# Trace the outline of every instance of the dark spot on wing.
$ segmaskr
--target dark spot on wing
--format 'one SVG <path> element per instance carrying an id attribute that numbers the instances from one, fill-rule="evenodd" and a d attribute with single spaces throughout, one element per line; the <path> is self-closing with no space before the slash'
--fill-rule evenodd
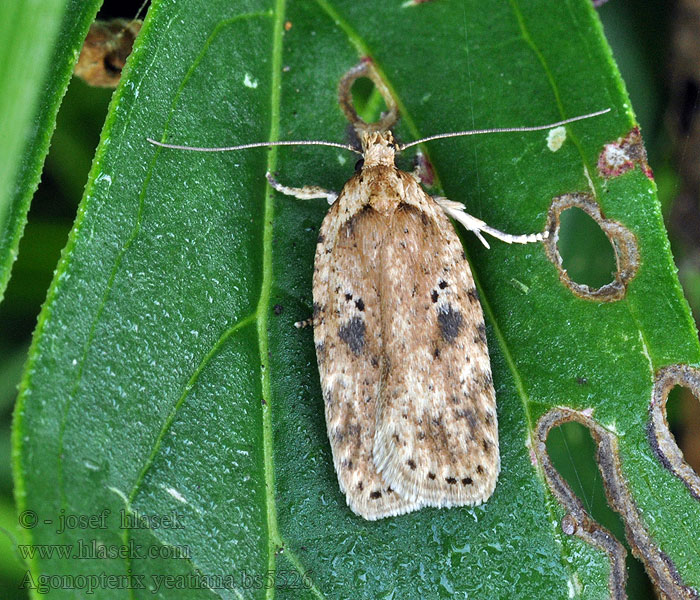
<path id="1" fill-rule="evenodd" d="M 436 290 L 432 290 L 431 295 L 431 299 L 433 303 L 437 302 L 439 296 L 437 291 Z"/>
<path id="2" fill-rule="evenodd" d="M 466 477 L 468 478 L 463 478 L 461 481 L 463 485 L 471 485 L 473 482 L 472 478 Z"/>
<path id="3" fill-rule="evenodd" d="M 480 323 L 477 327 L 477 333 L 474 339 L 474 343 L 483 345 L 487 344 L 486 332 L 486 328 L 484 323 Z"/>
<path id="4" fill-rule="evenodd" d="M 483 371 L 475 377 L 477 384 L 477 389 L 485 390 L 493 386 L 493 381 L 492 374 L 488 370 Z"/>
<path id="5" fill-rule="evenodd" d="M 364 311 L 365 307 L 364 301 L 360 298 L 355 301 L 356 308 L 360 311 Z"/>
<path id="6" fill-rule="evenodd" d="M 476 470 L 478 474 L 482 474 L 484 473 L 484 469 L 482 465 L 478 465 Z"/>
<path id="7" fill-rule="evenodd" d="M 446 342 L 451 343 L 458 337 L 463 321 L 463 315 L 458 311 L 453 309 L 451 305 L 439 307 L 438 314 L 438 324 L 443 338 Z"/>
<path id="8" fill-rule="evenodd" d="M 355 355 L 359 355 L 363 350 L 365 338 L 366 325 L 363 319 L 359 317 L 353 317 L 344 325 L 339 328 L 338 334 L 341 340 L 347 343 L 351 350 Z"/>
<path id="9" fill-rule="evenodd" d="M 375 211 L 369 204 L 365 205 L 350 218 L 347 220 L 341 229 L 342 235 L 346 235 L 348 237 L 354 237 L 354 230 L 358 221 L 366 216 L 369 211 Z"/>
<path id="10" fill-rule="evenodd" d="M 440 289 L 445 289 L 448 285 L 448 283 L 441 279 L 438 285 Z"/>
<path id="11" fill-rule="evenodd" d="M 428 473 L 428 478 L 432 480 L 434 480 L 436 478 L 436 474 L 431 472 Z"/>
<path id="12" fill-rule="evenodd" d="M 322 244 L 325 240 L 325 236 L 323 234 L 319 234 L 318 239 L 317 237 L 317 242 L 318 244 Z"/>
<path id="13" fill-rule="evenodd" d="M 373 499 L 379 499 L 382 495 L 383 494 L 379 491 L 374 491 L 370 493 L 370 498 Z"/>
<path id="14" fill-rule="evenodd" d="M 416 468 L 416 463 L 411 459 L 410 458 L 407 462 L 407 463 L 411 470 L 415 470 Z"/>
<path id="15" fill-rule="evenodd" d="M 473 303 L 479 303 L 479 300 L 480 301 L 478 292 L 476 288 L 472 288 L 467 292 L 467 296 L 469 300 Z"/>
<path id="16" fill-rule="evenodd" d="M 460 409 L 456 411 L 457 418 L 462 418 L 466 419 L 470 426 L 472 430 L 476 429 L 478 425 L 478 420 L 476 414 L 474 410 L 470 408 Z"/>
<path id="17" fill-rule="evenodd" d="M 453 485 L 457 483 L 457 480 L 453 477 L 449 477 L 445 478 L 445 480 L 448 484 Z"/>
<path id="18" fill-rule="evenodd" d="M 346 293 L 345 296 L 346 301 L 348 301 L 352 300 L 353 296 L 351 293 Z"/>

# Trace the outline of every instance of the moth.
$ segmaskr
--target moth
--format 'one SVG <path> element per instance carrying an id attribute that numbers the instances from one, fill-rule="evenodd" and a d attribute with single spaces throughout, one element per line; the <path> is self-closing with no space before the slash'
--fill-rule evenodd
<path id="1" fill-rule="evenodd" d="M 394 161 L 396 153 L 428 140 L 480 133 L 543 130 L 600 114 L 607 110 L 543 126 L 485 130 L 440 134 L 401 146 L 390 131 L 399 116 L 395 100 L 370 61 L 363 61 L 344 75 L 339 84 L 339 103 L 358 136 L 362 148 L 320 141 L 263 142 L 223 148 L 195 148 L 148 141 L 168 148 L 221 151 L 263 146 L 312 144 L 340 147 L 362 154 L 354 173 L 339 194 L 313 186 L 294 188 L 282 185 L 268 172 L 268 181 L 277 192 L 305 199 L 324 198 L 331 204 L 318 235 L 313 274 L 313 318 L 297 325 L 312 324 L 328 434 L 339 485 L 351 510 L 368 521 L 403 514 L 425 507 L 451 507 L 482 503 L 492 495 L 500 472 L 497 412 L 483 314 L 467 258 L 450 218 L 464 225 L 488 247 L 482 232 L 508 243 L 542 242 L 547 232 L 514 236 L 492 228 L 466 212 L 463 204 L 425 193 L 417 175 L 399 170 Z M 369 77 L 383 97 L 389 111 L 376 123 L 366 123 L 356 113 L 349 90 L 359 77 Z"/>

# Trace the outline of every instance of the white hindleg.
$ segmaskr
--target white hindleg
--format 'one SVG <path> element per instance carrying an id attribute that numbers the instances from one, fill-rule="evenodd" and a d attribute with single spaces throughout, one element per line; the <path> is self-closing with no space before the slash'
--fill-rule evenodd
<path id="1" fill-rule="evenodd" d="M 266 177 L 270 185 L 278 192 L 301 199 L 310 199 L 325 198 L 329 204 L 333 204 L 338 195 L 336 192 L 324 189 L 318 186 L 305 186 L 298 188 L 285 186 L 281 184 L 268 172 Z"/>
<path id="2" fill-rule="evenodd" d="M 532 234 L 518 235 L 514 235 L 502 232 L 489 226 L 483 221 L 467 213 L 463 204 L 440 196 L 433 196 L 433 198 L 449 217 L 453 218 L 460 223 L 468 230 L 474 233 L 486 248 L 490 248 L 489 244 L 481 234 L 482 231 L 508 244 L 516 243 L 523 244 L 542 241 L 548 237 L 548 231 Z"/>

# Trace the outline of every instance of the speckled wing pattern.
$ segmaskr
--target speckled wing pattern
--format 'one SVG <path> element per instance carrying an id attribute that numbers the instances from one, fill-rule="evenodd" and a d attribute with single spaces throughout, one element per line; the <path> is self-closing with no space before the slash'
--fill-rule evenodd
<path id="1" fill-rule="evenodd" d="M 340 486 L 352 511 L 370 520 L 409 512 L 425 506 L 449 507 L 482 502 L 492 494 L 500 469 L 495 395 L 492 383 L 483 316 L 469 266 L 454 228 L 437 203 L 424 192 L 414 177 L 391 166 L 379 165 L 364 169 L 349 180 L 323 222 L 316 251 L 314 277 L 314 335 L 323 393 L 328 433 Z"/>

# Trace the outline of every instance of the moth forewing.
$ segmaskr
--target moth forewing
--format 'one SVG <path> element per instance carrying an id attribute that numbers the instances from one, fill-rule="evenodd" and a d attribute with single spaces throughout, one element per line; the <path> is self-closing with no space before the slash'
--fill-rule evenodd
<path id="1" fill-rule="evenodd" d="M 468 263 L 459 240 L 449 220 L 435 202 L 406 173 L 399 173 L 405 181 L 405 194 L 394 215 L 385 241 L 384 298 L 385 323 L 382 331 L 385 359 L 389 365 L 379 408 L 373 453 L 374 463 L 387 482 L 405 498 L 417 498 L 426 506 L 454 506 L 479 503 L 491 497 L 500 469 L 495 394 L 492 382 L 483 315 Z"/>
<path id="2" fill-rule="evenodd" d="M 382 315 L 379 303 L 379 282 L 374 268 L 379 258 L 382 220 L 377 215 L 364 209 L 353 189 L 358 178 L 353 178 L 345 187 L 325 218 L 321 229 L 316 254 L 313 283 L 314 307 L 314 336 L 324 401 L 327 429 L 339 483 L 351 509 L 368 520 L 410 511 L 420 507 L 419 503 L 399 496 L 382 478 L 373 464 L 372 455 L 377 407 L 381 397 L 381 370 L 382 340 L 380 332 Z"/>

